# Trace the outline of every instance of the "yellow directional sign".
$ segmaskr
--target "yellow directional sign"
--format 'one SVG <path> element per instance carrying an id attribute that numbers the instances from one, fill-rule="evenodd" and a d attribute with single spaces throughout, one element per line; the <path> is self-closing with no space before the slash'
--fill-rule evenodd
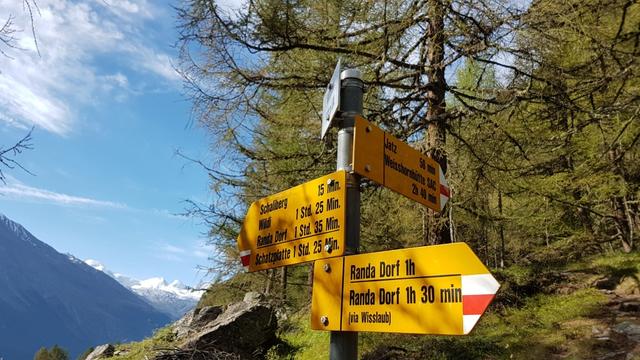
<path id="1" fill-rule="evenodd" d="M 431 158 L 414 149 L 407 144 L 372 124 L 360 116 L 356 116 L 353 150 L 353 168 L 355 172 L 428 207 L 436 211 L 441 211 L 449 198 L 449 188 L 438 163 Z"/>
<path id="2" fill-rule="evenodd" d="M 237 241 L 243 266 L 250 272 L 310 261 L 333 256 L 340 256 L 344 253 L 346 197 L 347 175 L 345 171 L 338 171 L 252 203 L 248 210 Z"/>
<path id="3" fill-rule="evenodd" d="M 384 332 L 426 334 L 461 335 L 469 333 L 494 297 L 500 285 L 465 243 L 448 244 L 370 253 L 315 261 L 314 268 L 311 327 L 316 330 Z"/>

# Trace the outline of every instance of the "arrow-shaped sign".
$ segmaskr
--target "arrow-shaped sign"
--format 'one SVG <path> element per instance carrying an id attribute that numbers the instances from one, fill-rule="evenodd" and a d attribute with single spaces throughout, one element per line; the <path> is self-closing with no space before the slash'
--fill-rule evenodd
<path id="1" fill-rule="evenodd" d="M 356 116 L 353 150 L 353 170 L 360 175 L 364 176 L 396 192 L 422 204 L 436 211 L 441 211 L 450 197 L 450 190 L 439 164 L 431 158 L 414 149 L 410 146 L 359 116 Z"/>
<path id="2" fill-rule="evenodd" d="M 448 244 L 404 249 L 318 260 L 314 265 L 314 276 L 312 306 L 312 328 L 317 330 L 386 332 L 424 334 L 463 335 L 469 333 L 493 299 L 500 285 L 465 243 Z"/>
<path id="3" fill-rule="evenodd" d="M 341 256 L 344 251 L 345 236 L 346 186 L 347 175 L 345 171 L 339 171 L 310 181 L 273 195 L 261 199 L 251 204 L 242 225 L 237 241 L 242 264 L 249 271 L 262 270 L 300 263 L 333 256 Z"/>

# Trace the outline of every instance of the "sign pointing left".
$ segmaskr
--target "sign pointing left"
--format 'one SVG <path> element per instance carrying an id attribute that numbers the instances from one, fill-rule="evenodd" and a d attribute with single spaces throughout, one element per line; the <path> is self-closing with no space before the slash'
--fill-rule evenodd
<path id="1" fill-rule="evenodd" d="M 328 257 L 340 256 L 344 253 L 345 233 L 346 191 L 346 171 L 338 171 L 259 200 L 250 205 L 237 240 L 242 264 L 250 272 L 306 262 Z"/>

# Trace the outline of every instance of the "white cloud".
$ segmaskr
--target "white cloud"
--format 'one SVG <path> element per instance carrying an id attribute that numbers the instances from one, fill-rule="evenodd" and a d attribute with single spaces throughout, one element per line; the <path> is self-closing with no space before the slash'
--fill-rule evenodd
<path id="1" fill-rule="evenodd" d="M 183 254 L 187 251 L 185 249 L 172 245 L 168 244 L 164 244 L 161 249 L 166 252 L 176 254 Z"/>
<path id="2" fill-rule="evenodd" d="M 41 201 L 57 205 L 74 206 L 82 206 L 103 207 L 119 209 L 125 209 L 128 207 L 124 204 L 110 201 L 106 201 L 71 195 L 28 186 L 23 184 L 16 184 L 6 185 L 0 187 L 0 195 L 8 196 L 8 197 L 21 200 L 32 200 Z"/>
<path id="3" fill-rule="evenodd" d="M 147 50 L 142 52 L 143 57 L 141 61 L 142 66 L 148 70 L 156 74 L 169 80 L 175 81 L 179 81 L 181 79 L 180 76 L 173 66 L 171 59 L 167 54 L 154 52 L 149 49 L 145 49 Z"/>
<path id="4" fill-rule="evenodd" d="M 117 0 L 96 0 L 96 3 L 105 7 L 116 15 L 122 18 L 127 18 L 131 16 L 135 16 L 139 17 L 150 18 L 153 16 L 153 12 L 152 7 L 148 2 L 143 0 L 139 1 Z"/>
<path id="5" fill-rule="evenodd" d="M 63 134 L 67 133 L 70 129 L 71 125 L 70 121 L 71 117 L 70 111 L 64 103 L 55 97 L 50 95 L 46 88 L 35 88 L 23 82 L 23 79 L 16 79 L 9 74 L 2 74 L 6 76 L 0 77 L 0 107 L 5 108 L 8 114 L 4 115 L 1 119 L 6 121 L 11 126 L 22 128 L 27 128 L 28 126 L 24 124 L 24 120 L 28 120 L 44 129 L 54 133 Z"/>
<path id="6" fill-rule="evenodd" d="M 127 88 L 129 83 L 128 78 L 124 75 L 119 72 L 111 75 L 107 75 L 103 77 L 106 82 L 123 88 Z"/>
<path id="7" fill-rule="evenodd" d="M 169 43 L 174 39 L 168 39 L 159 45 L 152 26 L 146 26 L 155 21 L 167 21 L 165 11 L 146 0 L 95 0 L 91 2 L 75 0 L 38 0 L 38 9 L 33 14 L 34 27 L 38 46 L 37 50 L 31 30 L 31 19 L 20 1 L 0 1 L 0 20 L 3 24 L 9 14 L 14 16 L 14 26 L 17 30 L 15 48 L 2 48 L 11 58 L 0 56 L 0 122 L 13 127 L 29 127 L 33 124 L 55 134 L 66 135 L 76 128 L 80 119 L 88 118 L 79 114 L 83 106 L 93 106 L 109 98 L 123 101 L 131 91 L 131 75 L 151 76 L 172 86 L 179 85 L 179 77 L 171 65 L 171 57 L 158 47 Z"/>
<path id="8" fill-rule="evenodd" d="M 155 251 L 154 256 L 157 258 L 174 262 L 183 262 L 186 254 L 186 250 L 180 247 L 176 246 L 166 243 L 158 244 L 154 245 Z"/>
<path id="9" fill-rule="evenodd" d="M 155 257 L 162 260 L 165 260 L 173 262 L 182 262 L 185 260 L 184 259 L 174 254 L 170 253 L 159 253 L 161 254 L 156 254 Z"/>

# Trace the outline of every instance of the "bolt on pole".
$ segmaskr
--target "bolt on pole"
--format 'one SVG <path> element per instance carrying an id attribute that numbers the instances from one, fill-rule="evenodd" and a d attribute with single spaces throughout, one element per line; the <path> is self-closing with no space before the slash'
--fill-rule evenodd
<path id="1" fill-rule="evenodd" d="M 341 72 L 340 107 L 342 113 L 337 145 L 337 170 L 352 171 L 353 140 L 354 130 L 354 119 L 356 115 L 361 115 L 363 110 L 363 96 L 364 86 L 361 73 L 358 69 L 348 69 Z M 359 253 L 360 229 L 360 179 L 358 175 L 351 173 L 347 177 L 346 243 L 346 255 Z M 358 332 L 336 332 L 332 331 L 330 335 L 330 360 L 356 360 L 358 355 Z"/>

